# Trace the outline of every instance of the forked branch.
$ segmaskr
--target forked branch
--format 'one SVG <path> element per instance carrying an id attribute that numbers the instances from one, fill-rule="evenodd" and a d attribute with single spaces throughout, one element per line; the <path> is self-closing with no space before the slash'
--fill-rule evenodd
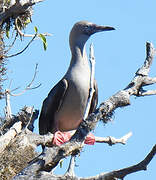
<path id="1" fill-rule="evenodd" d="M 84 178 L 79 178 L 79 180 L 102 180 L 100 179 L 105 180 L 115 180 L 119 179 L 123 180 L 125 177 L 126 176 L 132 173 L 134 173 L 138 171 L 145 170 L 147 170 L 147 167 L 150 162 L 154 157 L 156 153 L 156 145 L 155 145 L 150 152 L 145 158 L 144 160 L 135 165 L 125 168 L 119 170 L 115 170 L 111 172 L 106 173 L 102 173 L 98 175 L 90 177 Z"/>

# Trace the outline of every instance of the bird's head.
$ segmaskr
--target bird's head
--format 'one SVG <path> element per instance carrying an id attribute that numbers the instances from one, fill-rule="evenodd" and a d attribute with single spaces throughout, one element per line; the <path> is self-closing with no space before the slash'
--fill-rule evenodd
<path id="1" fill-rule="evenodd" d="M 77 22 L 73 27 L 71 31 L 72 32 L 70 33 L 75 32 L 79 34 L 83 34 L 89 36 L 90 36 L 95 33 L 105 31 L 115 30 L 115 28 L 108 26 L 102 26 L 86 21 L 79 21 L 81 22 Z"/>
<path id="2" fill-rule="evenodd" d="M 106 31 L 115 30 L 115 28 L 108 26 L 103 26 L 99 25 L 86 21 L 79 21 L 81 22 L 77 22 L 73 27 L 70 33 L 70 39 L 69 37 L 70 45 L 70 46 L 77 45 L 84 45 L 85 43 L 89 38 L 92 34 L 99 32 Z"/>

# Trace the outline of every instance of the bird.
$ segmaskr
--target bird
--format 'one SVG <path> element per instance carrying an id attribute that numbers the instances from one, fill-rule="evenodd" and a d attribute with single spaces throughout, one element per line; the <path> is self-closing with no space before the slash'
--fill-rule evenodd
<path id="1" fill-rule="evenodd" d="M 90 84 L 90 65 L 88 61 L 87 56 L 85 45 L 90 36 L 98 32 L 115 30 L 114 27 L 98 25 L 91 22 L 85 21 L 78 21 L 72 28 L 69 37 L 69 42 L 71 54 L 71 59 L 68 70 L 63 77 L 50 91 L 48 95 L 43 102 L 41 111 L 39 119 L 39 133 L 42 135 L 46 134 L 49 132 L 54 133 L 58 131 L 65 132 L 77 129 L 80 123 L 82 122 L 87 102 L 89 94 Z M 98 90 L 96 80 L 94 80 L 94 92 L 92 98 L 90 107 L 89 114 L 93 112 L 96 108 L 98 101 Z"/>

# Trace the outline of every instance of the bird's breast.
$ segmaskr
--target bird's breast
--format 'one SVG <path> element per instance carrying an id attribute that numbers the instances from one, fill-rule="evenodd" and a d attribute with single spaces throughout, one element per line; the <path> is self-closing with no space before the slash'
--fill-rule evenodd
<path id="1" fill-rule="evenodd" d="M 55 119 L 58 125 L 58 129 L 62 131 L 67 131 L 71 130 L 76 129 L 82 120 L 84 115 L 84 113 L 86 106 L 87 103 L 89 90 L 90 74 L 89 72 L 85 72 L 86 70 L 85 68 L 84 73 L 81 68 L 81 72 L 75 71 L 77 72 L 71 72 L 70 78 L 67 77 L 68 84 L 68 88 L 64 97 L 63 103 L 61 105 L 59 110 L 56 114 Z"/>

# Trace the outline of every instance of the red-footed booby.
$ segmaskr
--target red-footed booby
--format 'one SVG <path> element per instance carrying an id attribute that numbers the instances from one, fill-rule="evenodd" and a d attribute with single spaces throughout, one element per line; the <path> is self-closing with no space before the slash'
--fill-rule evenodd
<path id="1" fill-rule="evenodd" d="M 71 54 L 72 55 L 70 64 L 68 69 L 66 73 L 62 79 L 53 87 L 46 98 L 43 103 L 42 108 L 39 119 L 39 132 L 41 135 L 46 134 L 49 132 L 54 133 L 57 131 L 61 131 L 63 132 L 72 130 L 77 129 L 83 118 L 89 94 L 90 84 L 90 66 L 87 57 L 85 48 L 85 44 L 89 37 L 95 33 L 105 31 L 116 30 L 112 27 L 106 26 L 101 26 L 85 21 L 80 21 L 75 24 L 72 29 L 70 33 L 69 42 L 70 46 Z M 96 81 L 94 81 L 94 86 L 95 90 L 93 95 L 89 113 L 92 113 L 95 109 L 97 104 L 98 98 L 98 93 Z"/>

